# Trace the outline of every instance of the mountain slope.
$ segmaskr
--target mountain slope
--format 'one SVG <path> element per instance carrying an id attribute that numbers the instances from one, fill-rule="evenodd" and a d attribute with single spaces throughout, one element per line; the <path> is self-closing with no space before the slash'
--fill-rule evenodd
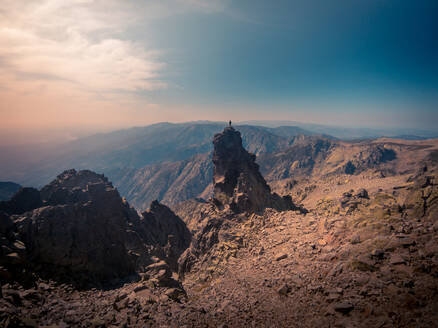
<path id="1" fill-rule="evenodd" d="M 186 160 L 174 162 L 170 162 L 154 164 L 137 169 L 116 169 L 108 172 L 121 194 L 125 196 L 134 206 L 140 209 L 144 209 L 148 207 L 151 201 L 156 199 L 167 204 L 174 204 L 203 194 L 211 183 L 212 179 L 212 172 L 211 155 L 208 153 L 198 155 Z"/>
<path id="2" fill-rule="evenodd" d="M 298 181 L 304 181 L 312 178 L 316 179 L 341 175 L 353 176 L 366 172 L 380 176 L 391 176 L 402 174 L 412 173 L 418 168 L 418 164 L 412 158 L 420 160 L 436 147 L 436 140 L 412 141 L 385 139 L 379 139 L 374 141 L 346 142 L 318 136 L 302 136 L 292 137 L 279 148 L 266 147 L 268 138 L 248 146 L 260 151 L 257 160 L 262 174 L 274 190 L 284 194 L 289 192 L 289 188 Z M 140 209 L 145 208 L 152 200 L 157 199 L 168 205 L 173 206 L 182 201 L 197 197 L 208 199 L 212 194 L 212 176 L 211 153 L 194 156 L 186 160 L 175 162 L 149 165 L 139 169 L 119 169 L 107 173 L 121 192 L 133 205 Z M 280 149 L 272 152 L 262 152 L 261 149 Z M 248 136 L 243 135 L 244 140 L 252 141 Z"/>

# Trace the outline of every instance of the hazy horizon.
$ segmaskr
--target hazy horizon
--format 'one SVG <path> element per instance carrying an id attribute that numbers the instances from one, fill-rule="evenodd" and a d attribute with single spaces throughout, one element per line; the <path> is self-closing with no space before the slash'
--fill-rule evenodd
<path id="1" fill-rule="evenodd" d="M 166 121 L 174 123 L 203 120 L 218 121 L 279 120 L 349 127 L 364 127 L 380 129 L 404 128 L 436 131 L 438 120 L 438 59 L 436 1 L 336 1 L 328 3 L 321 1 L 277 1 L 274 6 L 270 1 L 190 0 L 141 1 L 53 0 L 20 1 L 4 0 L 0 5 L 0 145 L 26 144 L 72 140 L 85 135 Z"/>
<path id="2" fill-rule="evenodd" d="M 141 128 L 163 123 L 178 124 L 183 124 L 222 123 L 225 127 L 228 123 L 228 120 L 195 120 L 191 121 L 159 121 L 148 124 L 141 124 L 121 126 L 105 127 L 94 126 L 90 127 L 78 127 L 69 129 L 63 128 L 51 128 L 38 130 L 28 131 L 27 134 L 22 132 L 19 134 L 7 131 L 0 131 L 0 146 L 4 149 L 12 148 L 18 146 L 23 146 L 25 147 L 34 145 L 47 146 L 63 144 L 67 142 L 94 135 L 108 133 L 135 128 Z M 288 126 L 297 126 L 306 129 L 312 130 L 312 127 L 317 127 L 331 129 L 340 129 L 357 130 L 361 132 L 368 130 L 371 132 L 375 132 L 377 136 L 408 135 L 416 135 L 429 134 L 436 138 L 438 135 L 438 127 L 434 129 L 426 129 L 397 126 L 382 127 L 378 126 L 354 125 L 327 124 L 319 122 L 307 122 L 287 120 L 260 120 L 254 119 L 252 120 L 244 120 L 232 121 L 234 125 L 251 125 L 271 127 Z"/>

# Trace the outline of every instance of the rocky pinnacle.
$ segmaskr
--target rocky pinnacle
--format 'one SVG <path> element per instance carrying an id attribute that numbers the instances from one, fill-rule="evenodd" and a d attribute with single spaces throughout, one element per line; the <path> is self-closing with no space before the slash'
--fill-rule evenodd
<path id="1" fill-rule="evenodd" d="M 230 126 L 225 128 L 223 132 L 215 135 L 213 140 L 214 150 L 213 154 L 214 174 L 213 178 L 214 190 L 214 201 L 219 208 L 229 207 L 236 212 L 255 212 L 260 211 L 267 207 L 283 210 L 296 209 L 290 197 L 281 197 L 275 193 L 271 193 L 271 189 L 261 174 L 255 156 L 244 149 L 240 132 Z"/>

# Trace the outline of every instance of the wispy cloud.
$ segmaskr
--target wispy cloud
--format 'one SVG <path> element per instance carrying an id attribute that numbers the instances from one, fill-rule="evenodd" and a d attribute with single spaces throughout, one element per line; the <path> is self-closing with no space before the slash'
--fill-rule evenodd
<path id="1" fill-rule="evenodd" d="M 153 90 L 167 87 L 160 79 L 160 72 L 166 65 L 159 60 L 158 52 L 145 49 L 143 44 L 117 37 L 118 33 L 129 23 L 127 13 L 118 2 L 78 0 L 13 1 L 5 0 L 0 5 L 0 55 L 2 59 L 0 75 L 1 82 L 16 91 L 30 88 L 42 81 L 53 84 L 56 79 L 64 82 L 66 87 L 79 89 L 92 93 L 124 91 Z M 34 79 L 23 82 L 22 78 L 23 74 L 33 75 Z M 107 13 L 108 9 L 117 9 L 117 12 Z"/>
<path id="2" fill-rule="evenodd" d="M 149 0 L 141 1 L 107 0 L 0 0 L 0 128 L 3 133 L 10 133 L 12 139 L 18 132 L 21 136 L 33 129 L 63 129 L 89 126 L 96 127 L 124 126 L 166 119 L 169 115 L 168 110 L 150 100 L 150 93 L 171 88 L 164 77 L 171 73 L 165 61 L 165 54 L 159 49 L 152 49 L 146 40 L 133 38 L 130 28 L 148 28 L 148 21 L 186 13 L 197 13 L 206 14 L 224 11 L 228 0 Z"/>

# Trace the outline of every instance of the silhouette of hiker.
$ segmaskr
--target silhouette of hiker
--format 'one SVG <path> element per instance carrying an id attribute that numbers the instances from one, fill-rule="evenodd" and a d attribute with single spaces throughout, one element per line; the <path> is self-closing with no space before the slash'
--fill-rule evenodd
<path id="1" fill-rule="evenodd" d="M 231 127 L 232 121 L 230 119 L 229 123 L 229 127 Z"/>

